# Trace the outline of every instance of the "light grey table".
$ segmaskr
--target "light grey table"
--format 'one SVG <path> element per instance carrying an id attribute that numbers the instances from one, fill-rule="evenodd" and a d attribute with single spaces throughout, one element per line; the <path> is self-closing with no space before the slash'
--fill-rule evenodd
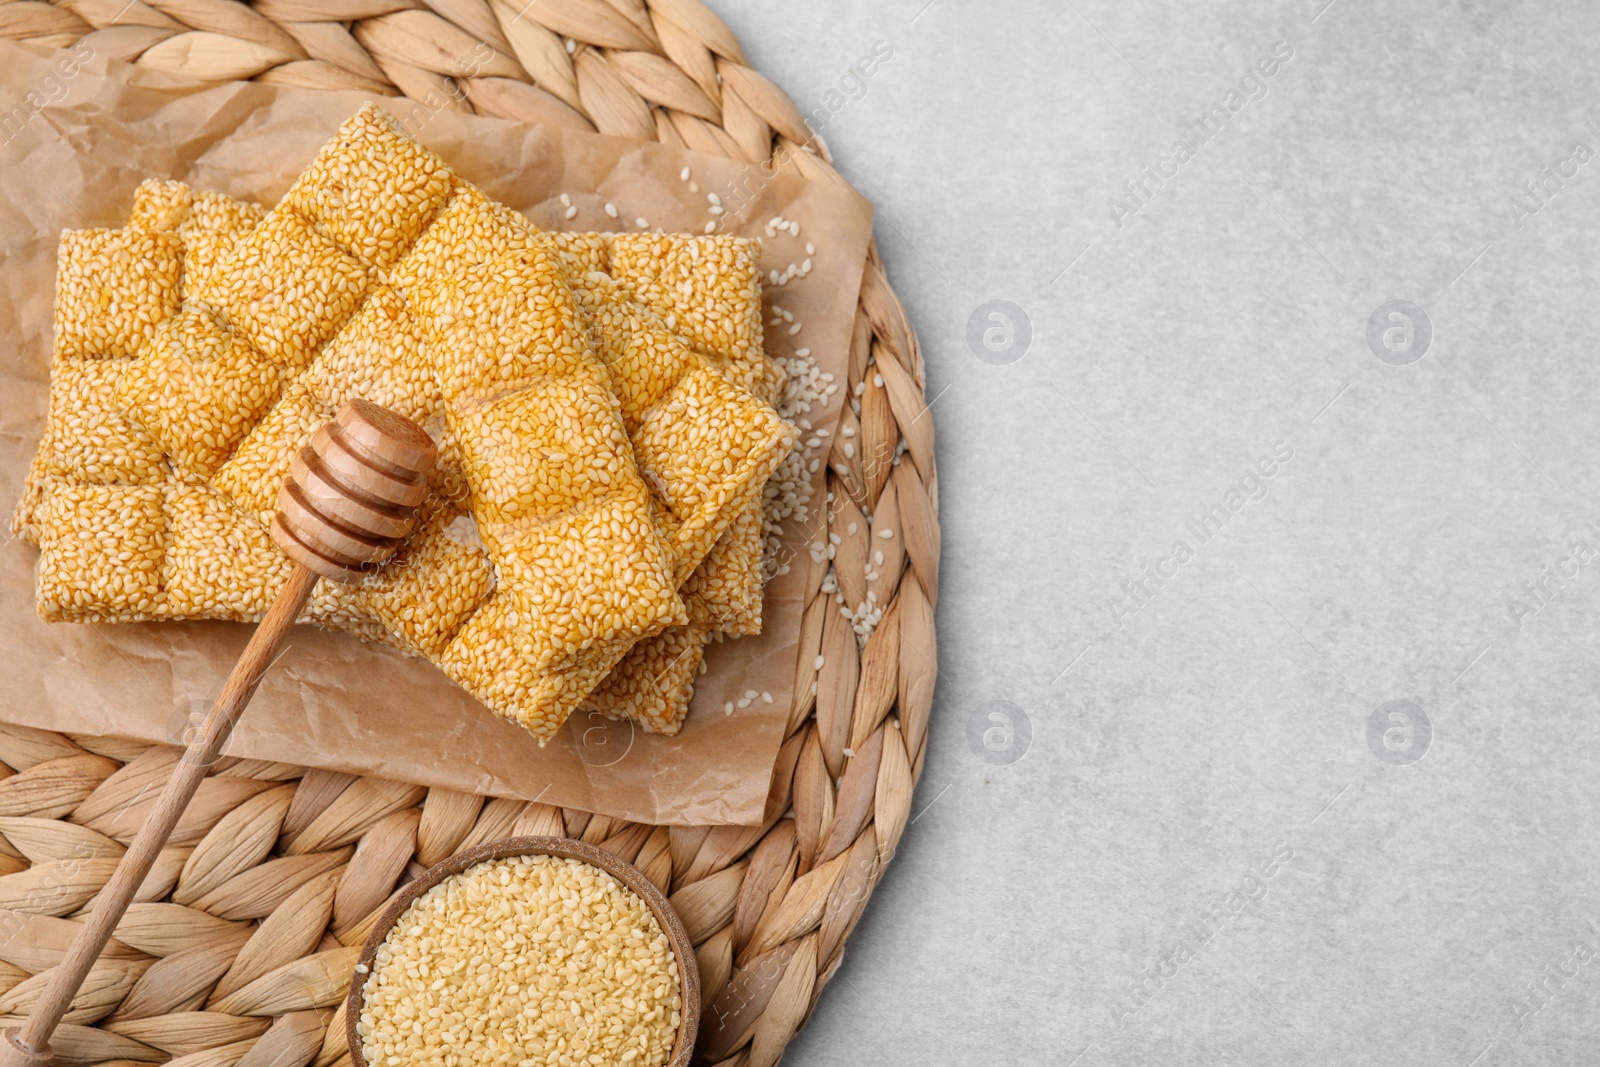
<path id="1" fill-rule="evenodd" d="M 878 206 L 878 240 L 924 344 L 937 423 L 944 535 L 940 678 L 928 761 L 904 844 L 808 1029 L 791 1050 L 793 1063 L 1320 1064 L 1560 1065 L 1600 1062 L 1600 467 L 1597 457 L 1600 205 L 1600 7 L 1571 0 L 1174 2 L 903 0 L 880 3 L 716 1 L 753 56 L 817 120 L 846 173 Z"/>

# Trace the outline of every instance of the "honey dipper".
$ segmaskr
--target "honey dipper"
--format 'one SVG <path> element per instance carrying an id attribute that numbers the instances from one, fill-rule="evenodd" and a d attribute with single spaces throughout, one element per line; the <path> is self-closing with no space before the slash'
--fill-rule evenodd
<path id="1" fill-rule="evenodd" d="M 24 1026 L 6 1030 L 0 1061 L 8 1067 L 42 1067 L 51 1060 L 50 1038 L 199 786 L 218 759 L 236 721 L 280 649 L 319 577 L 350 584 L 360 582 L 411 530 L 437 455 L 432 440 L 414 421 L 359 398 L 351 401 L 294 456 L 271 528 L 272 539 L 296 565 L 249 642 L 216 701 L 110 879 Z"/>

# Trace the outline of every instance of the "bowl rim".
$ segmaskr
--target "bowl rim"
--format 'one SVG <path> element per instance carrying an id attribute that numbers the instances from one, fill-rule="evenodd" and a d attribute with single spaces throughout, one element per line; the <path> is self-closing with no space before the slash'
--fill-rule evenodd
<path id="1" fill-rule="evenodd" d="M 371 928 L 356 963 L 344 1005 L 346 1038 L 352 1067 L 368 1067 L 357 1031 L 365 985 L 378 949 L 405 910 L 421 895 L 447 879 L 481 863 L 525 855 L 547 855 L 582 861 L 611 875 L 645 901 L 667 937 L 678 964 L 681 1006 L 679 1026 L 671 1054 L 663 1067 L 687 1067 L 693 1055 L 701 1009 L 700 979 L 694 945 L 683 923 L 663 892 L 638 869 L 614 854 L 581 840 L 549 836 L 522 836 L 496 839 L 457 853 L 427 869 L 390 901 Z"/>

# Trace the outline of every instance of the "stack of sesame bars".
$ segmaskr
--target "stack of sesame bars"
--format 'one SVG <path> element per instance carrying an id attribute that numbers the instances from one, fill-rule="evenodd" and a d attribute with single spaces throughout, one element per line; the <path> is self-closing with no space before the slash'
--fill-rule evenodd
<path id="1" fill-rule="evenodd" d="M 143 183 L 126 229 L 66 231 L 60 241 L 49 415 L 13 529 L 39 546 L 37 608 L 47 621 L 258 620 L 291 570 L 266 533 L 293 453 L 347 400 L 361 396 L 418 421 L 439 443 L 440 458 L 417 532 L 361 585 L 320 583 L 302 619 L 426 657 L 488 707 L 546 741 L 581 706 L 669 735 L 681 727 L 710 636 L 760 632 L 763 571 L 762 489 L 794 444 L 796 431 L 774 411 L 782 373 L 763 352 L 758 245 L 728 236 L 546 233 L 484 195 L 370 104 L 347 123 L 271 210 L 166 181 Z"/>

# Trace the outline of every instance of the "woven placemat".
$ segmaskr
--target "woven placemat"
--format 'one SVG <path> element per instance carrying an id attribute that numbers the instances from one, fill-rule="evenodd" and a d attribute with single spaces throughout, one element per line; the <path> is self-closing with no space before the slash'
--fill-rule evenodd
<path id="1" fill-rule="evenodd" d="M 706 1005 L 698 1051 L 704 1063 L 773 1065 L 812 1010 L 908 821 L 912 789 L 922 767 L 937 662 L 933 623 L 939 543 L 933 437 L 917 340 L 873 247 L 866 266 L 850 360 L 848 409 L 828 462 L 827 548 L 806 560 L 814 591 L 803 626 L 798 698 L 762 827 L 652 827 L 579 812 L 257 761 L 227 762 L 205 785 L 54 1042 L 61 1065 L 169 1061 L 195 1067 L 332 1067 L 348 1062 L 338 1005 L 362 938 L 401 878 L 462 848 L 508 834 L 565 834 L 605 847 L 642 868 L 671 898 L 695 940 Z M 0 0 L 0 36 L 63 49 L 86 41 L 95 53 L 197 81 L 251 80 L 409 97 L 419 104 L 536 122 L 583 122 L 611 136 L 663 141 L 821 180 L 842 181 L 784 92 L 751 68 L 731 30 L 699 0 L 370 0 L 66 0 Z M 25 1014 L 73 931 L 59 919 L 88 908 L 178 756 L 172 748 L 0 727 L 0 1017 Z M 869 562 L 878 608 L 857 619 L 840 607 L 866 601 Z"/>

